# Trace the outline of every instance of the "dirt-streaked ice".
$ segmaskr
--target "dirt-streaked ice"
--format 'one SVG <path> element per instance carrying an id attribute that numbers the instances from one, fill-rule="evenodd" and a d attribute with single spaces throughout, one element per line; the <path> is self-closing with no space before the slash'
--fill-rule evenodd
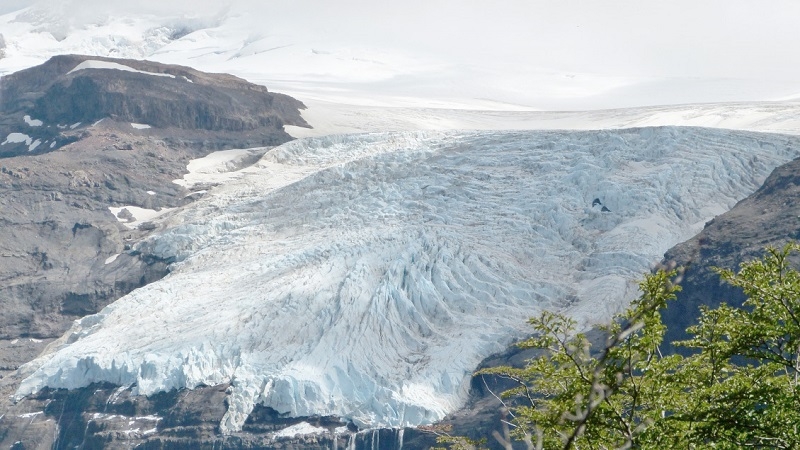
<path id="1" fill-rule="evenodd" d="M 290 142 L 267 152 L 251 171 L 211 192 L 191 206 L 160 218 L 168 229 L 141 244 L 138 250 L 177 260 L 169 276 L 135 291 L 92 316 L 83 318 L 44 355 L 21 369 L 27 376 L 16 395 L 25 396 L 44 387 L 75 388 L 102 381 L 133 386 L 136 393 L 149 394 L 166 389 L 232 383 L 228 411 L 220 428 L 225 432 L 238 431 L 257 402 L 293 415 L 339 415 L 366 427 L 428 424 L 464 404 L 470 375 L 480 361 L 526 333 L 526 319 L 543 309 L 566 310 L 586 323 L 607 318 L 636 294 L 635 282 L 669 247 L 694 234 L 709 219 L 757 188 L 772 168 L 797 156 L 796 138 L 722 130 L 668 127 L 613 131 L 561 132 L 406 132 L 312 138 Z M 591 206 L 596 197 L 610 212 Z"/>

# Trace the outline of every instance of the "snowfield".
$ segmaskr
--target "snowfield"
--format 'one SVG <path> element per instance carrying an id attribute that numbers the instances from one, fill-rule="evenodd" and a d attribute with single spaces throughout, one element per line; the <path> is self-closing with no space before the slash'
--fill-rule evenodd
<path id="1" fill-rule="evenodd" d="M 772 0 L 768 9 L 756 0 L 739 0 L 733 8 L 727 0 L 674 0 L 670 2 L 615 0 L 593 3 L 554 2 L 545 0 L 510 0 L 497 4 L 483 1 L 415 0 L 396 2 L 294 0 L 290 3 L 271 0 L 136 0 L 5 0 L 0 3 L 0 27 L 5 45 L 0 60 L 0 75 L 42 63 L 53 55 L 70 53 L 152 60 L 187 65 L 204 71 L 231 73 L 301 99 L 368 106 L 404 106 L 491 110 L 584 110 L 671 104 L 799 99 L 800 77 L 800 30 L 795 23 L 800 7 L 794 0 Z"/>
<path id="2" fill-rule="evenodd" d="M 481 360 L 527 333 L 526 319 L 544 309 L 566 311 L 585 324 L 606 319 L 636 295 L 635 282 L 671 246 L 694 235 L 708 220 L 757 188 L 773 168 L 799 155 L 795 137 L 708 129 L 664 127 L 614 131 L 464 132 L 397 132 L 300 139 L 272 149 L 246 173 L 213 190 L 191 205 L 158 218 L 166 230 L 141 243 L 137 250 L 177 259 L 168 277 L 134 291 L 94 315 L 82 319 L 43 355 L 20 370 L 26 377 L 16 395 L 20 398 L 44 388 L 76 388 L 103 381 L 131 387 L 140 395 L 176 388 L 233 383 L 221 428 L 226 433 L 238 431 L 257 402 L 292 415 L 338 415 L 365 427 L 417 425 L 433 422 L 464 404 L 471 373 Z"/>
<path id="3" fill-rule="evenodd" d="M 453 130 L 588 130 L 659 126 L 693 126 L 791 134 L 800 134 L 800 101 L 771 102 L 725 103 L 675 105 L 589 111 L 528 111 L 431 108 L 427 107 L 400 107 L 368 106 L 303 99 L 308 108 L 302 112 L 302 116 L 313 125 L 312 129 L 286 125 L 287 132 L 296 138 L 323 136 L 331 134 L 372 132 L 378 131 Z"/>

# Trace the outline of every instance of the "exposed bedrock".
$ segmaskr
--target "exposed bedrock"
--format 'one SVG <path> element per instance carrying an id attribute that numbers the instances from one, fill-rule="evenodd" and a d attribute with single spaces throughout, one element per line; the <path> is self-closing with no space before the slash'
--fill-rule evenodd
<path id="1" fill-rule="evenodd" d="M 130 247 L 147 230 L 127 228 L 107 208 L 128 205 L 154 210 L 186 204 L 187 190 L 171 182 L 185 174 L 188 161 L 205 155 L 213 148 L 284 142 L 291 138 L 281 129 L 285 123 L 305 125 L 298 111 L 302 103 L 230 75 L 203 73 L 189 68 L 141 61 L 69 55 L 54 57 L 44 64 L 3 77 L 0 86 L 0 141 L 6 141 L 0 149 L 0 198 L 0 298 L 5 313 L 0 318 L 0 339 L 17 336 L 54 337 L 62 333 L 73 319 L 96 312 L 111 301 L 167 273 L 165 261 L 129 253 Z M 12 134 L 27 136 L 30 142 L 16 142 Z M 130 124 L 142 122 L 152 128 L 135 128 Z M 86 69 L 74 70 L 83 63 Z"/>

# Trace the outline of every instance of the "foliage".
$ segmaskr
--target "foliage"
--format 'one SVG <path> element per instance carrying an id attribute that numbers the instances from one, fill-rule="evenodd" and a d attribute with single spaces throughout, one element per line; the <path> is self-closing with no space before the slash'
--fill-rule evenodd
<path id="1" fill-rule="evenodd" d="M 687 329 L 692 338 L 679 344 L 696 350 L 692 356 L 662 355 L 659 350 L 666 330 L 659 313 L 681 288 L 672 282 L 677 272 L 660 271 L 646 276 L 640 284 L 641 297 L 602 331 L 609 337 L 603 347 L 594 351 L 586 334 L 576 332 L 576 322 L 566 317 L 546 311 L 530 321 L 536 335 L 518 345 L 525 349 L 541 349 L 541 355 L 528 361 L 524 368 L 500 367 L 483 370 L 477 374 L 511 377 L 518 386 L 502 395 L 509 408 L 511 430 L 494 436 L 508 450 L 512 439 L 523 441 L 529 449 L 721 448 L 800 448 L 800 274 L 790 266 L 790 255 L 800 249 L 800 244 L 790 243 L 781 250 L 769 248 L 762 259 L 743 264 L 739 272 L 717 270 L 724 281 L 741 288 L 748 298 L 742 308 L 723 305 L 715 309 L 703 308 L 697 325 Z M 452 448 L 478 449 L 481 443 L 449 437 Z"/>
<path id="2" fill-rule="evenodd" d="M 681 344 L 700 351 L 682 365 L 685 384 L 692 383 L 688 391 L 701 407 L 679 412 L 693 421 L 692 434 L 695 441 L 717 444 L 718 448 L 800 448 L 800 391 L 798 385 L 800 374 L 800 273 L 790 266 L 790 254 L 800 250 L 800 244 L 790 243 L 781 250 L 769 248 L 762 259 L 743 264 L 738 273 L 718 269 L 721 278 L 732 285 L 742 289 L 747 299 L 742 309 L 723 305 L 716 309 L 702 308 L 699 324 L 688 329 L 693 338 Z"/>

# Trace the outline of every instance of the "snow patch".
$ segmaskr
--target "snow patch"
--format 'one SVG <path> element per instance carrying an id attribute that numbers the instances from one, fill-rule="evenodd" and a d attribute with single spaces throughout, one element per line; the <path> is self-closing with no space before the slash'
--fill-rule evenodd
<path id="1" fill-rule="evenodd" d="M 150 75 L 166 77 L 175 79 L 175 75 L 138 70 L 126 65 L 113 62 L 94 60 L 86 60 L 77 65 L 77 66 L 68 72 L 68 74 L 82 70 L 93 69 L 120 70 L 130 72 L 140 73 Z"/>
<path id="2" fill-rule="evenodd" d="M 140 130 L 147 129 L 151 128 L 151 126 L 146 124 L 135 123 L 131 123 L 131 126 L 136 129 Z"/>
<path id="3" fill-rule="evenodd" d="M 70 129 L 74 129 L 81 125 L 82 122 L 78 122 L 76 123 L 75 123 L 69 126 Z"/>
<path id="4" fill-rule="evenodd" d="M 35 139 L 35 140 L 26 134 L 22 133 L 15 132 L 9 134 L 6 138 L 0 145 L 19 143 L 25 143 L 28 147 L 28 151 L 32 151 L 36 149 L 42 143 L 41 139 Z M 51 146 L 52 146 L 55 142 Z"/>
<path id="5" fill-rule="evenodd" d="M 10 133 L 7 137 L 0 145 L 4 145 L 8 143 L 24 143 L 29 146 L 32 145 L 33 141 L 31 137 L 27 135 L 22 133 L 14 132 L 15 133 Z"/>
<path id="6" fill-rule="evenodd" d="M 114 254 L 105 259 L 104 264 L 106 265 L 111 263 L 115 261 L 120 254 Z"/>
<path id="7" fill-rule="evenodd" d="M 298 436 L 324 434 L 327 430 L 324 428 L 314 426 L 306 422 L 300 422 L 300 423 L 293 425 L 276 432 L 273 436 L 276 438 L 290 438 Z"/>
<path id="8" fill-rule="evenodd" d="M 33 119 L 29 115 L 25 115 L 23 119 L 28 125 L 34 127 L 38 127 L 43 125 L 43 123 L 41 120 Z"/>
<path id="9" fill-rule="evenodd" d="M 134 420 L 139 421 L 154 421 L 158 422 L 158 421 L 162 420 L 162 417 L 155 415 L 149 415 L 147 416 L 138 416 L 134 417 Z"/>
<path id="10" fill-rule="evenodd" d="M 241 149 L 225 150 L 213 152 L 204 157 L 196 159 L 190 161 L 186 168 L 188 173 L 180 179 L 173 180 L 173 183 L 180 185 L 188 189 L 198 185 L 213 184 L 220 184 L 240 177 L 247 173 L 254 171 L 248 168 L 238 169 L 239 165 L 246 159 L 251 157 L 258 152 L 264 152 L 263 148 L 257 149 Z"/>

